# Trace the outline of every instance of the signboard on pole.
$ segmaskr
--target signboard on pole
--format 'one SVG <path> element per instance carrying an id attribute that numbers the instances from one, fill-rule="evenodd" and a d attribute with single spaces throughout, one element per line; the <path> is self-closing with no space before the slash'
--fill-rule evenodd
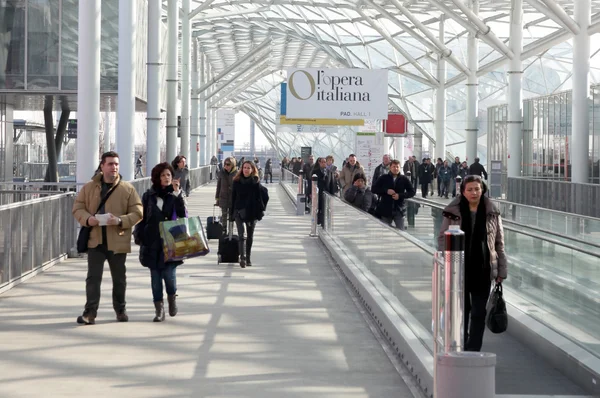
<path id="1" fill-rule="evenodd" d="M 357 161 L 363 166 L 367 179 L 367 184 L 371 184 L 371 179 L 376 167 L 381 163 L 383 155 L 383 134 L 380 132 L 356 132 L 356 153 Z"/>
<path id="2" fill-rule="evenodd" d="M 67 133 L 67 138 L 70 139 L 76 139 L 77 137 L 77 119 L 70 119 L 68 120 Z"/>
<path id="3" fill-rule="evenodd" d="M 217 112 L 217 130 L 218 140 L 219 144 L 228 143 L 233 143 L 235 139 L 235 110 L 231 109 L 219 109 Z"/>
<path id="4" fill-rule="evenodd" d="M 286 93 L 286 117 L 295 118 L 374 119 L 386 119 L 388 115 L 388 71 L 384 69 L 320 69 L 308 68 L 304 69 L 290 68 L 287 72 L 288 79 Z"/>

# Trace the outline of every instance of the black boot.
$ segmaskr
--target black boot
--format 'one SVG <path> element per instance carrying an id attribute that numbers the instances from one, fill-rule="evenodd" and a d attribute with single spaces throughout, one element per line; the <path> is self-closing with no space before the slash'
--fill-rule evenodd
<path id="1" fill-rule="evenodd" d="M 240 237 L 239 244 L 239 249 L 240 261 L 239 263 L 241 268 L 245 268 L 246 266 L 245 247 L 245 239 L 241 238 Z"/>
<path id="2" fill-rule="evenodd" d="M 168 300 L 169 314 L 172 318 L 173 317 L 178 313 L 178 308 L 176 302 L 176 295 L 168 295 Z"/>
<path id="3" fill-rule="evenodd" d="M 162 300 L 160 301 L 156 301 L 154 302 L 155 308 L 156 313 L 155 314 L 155 318 L 152 320 L 155 322 L 161 322 L 165 320 L 164 303 Z"/>
<path id="4" fill-rule="evenodd" d="M 247 241 L 246 244 L 246 266 L 248 266 L 248 267 L 252 266 L 251 259 L 251 253 L 252 241 Z"/>

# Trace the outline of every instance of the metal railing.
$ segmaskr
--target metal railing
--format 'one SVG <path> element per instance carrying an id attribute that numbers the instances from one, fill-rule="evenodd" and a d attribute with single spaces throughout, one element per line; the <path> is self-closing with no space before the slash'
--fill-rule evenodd
<path id="1" fill-rule="evenodd" d="M 76 242 L 79 226 L 71 214 L 76 192 L 60 192 L 64 190 L 74 191 L 77 184 L 67 183 L 8 183 L 0 186 L 14 188 L 9 192 L 0 194 L 0 199 L 5 195 L 24 200 L 13 201 L 8 204 L 0 205 L 0 292 L 8 289 L 48 265 L 59 260 L 72 252 Z M 192 189 L 210 182 L 211 168 L 213 169 L 212 177 L 216 177 L 215 166 L 205 166 L 190 170 L 190 184 Z M 152 184 L 149 177 L 130 181 L 141 196 Z M 43 190 L 49 187 L 58 189 Z"/>

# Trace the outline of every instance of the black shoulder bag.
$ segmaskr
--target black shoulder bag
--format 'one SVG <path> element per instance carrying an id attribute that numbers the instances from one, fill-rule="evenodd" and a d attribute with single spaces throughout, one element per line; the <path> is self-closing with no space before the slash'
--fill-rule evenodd
<path id="1" fill-rule="evenodd" d="M 92 227 L 81 226 L 78 237 L 77 242 L 77 249 L 78 253 L 84 253 L 88 251 L 88 243 Z M 103 207 L 107 200 L 115 189 L 116 189 L 120 182 L 120 180 L 102 199 L 95 213 L 97 213 Z"/>

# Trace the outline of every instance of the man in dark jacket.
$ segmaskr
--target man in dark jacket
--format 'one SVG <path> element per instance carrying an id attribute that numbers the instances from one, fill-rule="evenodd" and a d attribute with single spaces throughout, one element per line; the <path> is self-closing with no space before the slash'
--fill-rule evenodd
<path id="1" fill-rule="evenodd" d="M 421 185 L 422 195 L 423 198 L 427 198 L 428 193 L 429 189 L 429 184 L 432 183 L 435 172 L 435 168 L 430 159 L 426 158 L 427 159 L 423 159 L 423 163 L 419 166 L 419 180 Z"/>
<path id="2" fill-rule="evenodd" d="M 488 176 L 483 165 L 480 164 L 480 160 L 479 158 L 475 158 L 474 162 L 469 168 L 469 174 L 472 175 L 477 175 L 484 178 L 486 181 L 488 178 Z"/>
<path id="3" fill-rule="evenodd" d="M 310 172 L 311 177 L 314 173 L 317 177 L 318 199 L 318 210 L 317 221 L 318 225 L 323 225 L 324 215 L 324 211 L 325 191 L 333 195 L 334 194 L 333 190 L 332 173 L 327 169 L 326 160 L 327 159 L 319 157 L 317 163 Z M 312 191 L 312 180 L 308 179 L 309 183 L 307 189 L 308 195 L 311 195 Z"/>
<path id="4" fill-rule="evenodd" d="M 404 199 L 413 198 L 416 192 L 411 182 L 406 176 L 400 175 L 400 162 L 397 160 L 392 160 L 390 166 L 390 172 L 386 175 L 382 176 L 372 188 L 373 193 L 379 195 L 380 200 L 377 211 L 381 216 L 382 220 L 390 225 L 394 220 L 395 227 L 404 231 L 404 216 L 405 212 Z"/>
<path id="5" fill-rule="evenodd" d="M 366 185 L 366 176 L 360 173 L 359 173 L 354 176 L 353 186 L 348 189 L 344 194 L 344 198 L 347 202 L 356 207 L 364 211 L 368 211 L 371 207 L 371 204 L 374 196 L 371 191 Z"/>
<path id="6" fill-rule="evenodd" d="M 389 173 L 390 162 L 391 160 L 389 155 L 385 154 L 382 159 L 382 163 L 376 167 L 373 176 L 371 183 L 371 185 L 375 185 L 378 179 L 382 176 Z"/>
<path id="7" fill-rule="evenodd" d="M 451 182 L 453 189 L 452 197 L 456 197 L 456 185 L 455 180 L 456 182 L 456 177 L 459 176 L 459 173 L 461 166 L 460 158 L 457 156 L 456 158 L 455 156 L 455 161 L 451 166 L 452 175 L 452 179 L 453 181 Z"/>

